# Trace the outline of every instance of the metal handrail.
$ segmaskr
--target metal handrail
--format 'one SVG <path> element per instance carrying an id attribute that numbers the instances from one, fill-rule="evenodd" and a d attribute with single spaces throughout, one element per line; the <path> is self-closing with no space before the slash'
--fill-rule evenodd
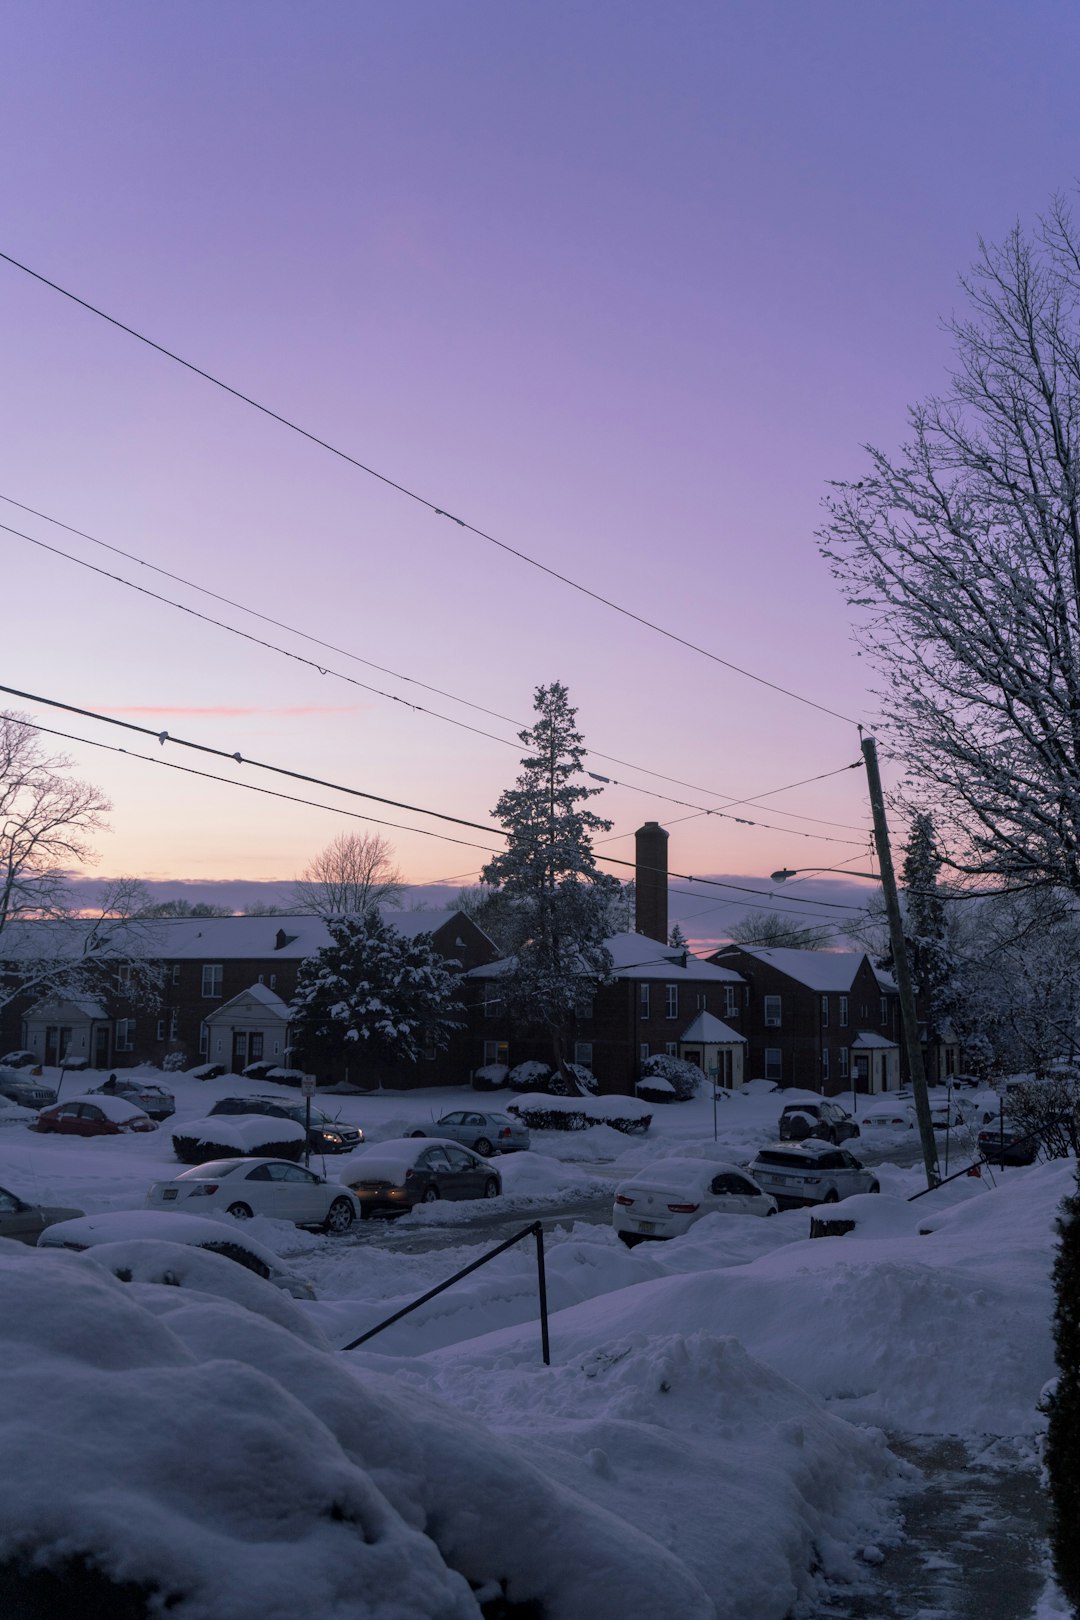
<path id="1" fill-rule="evenodd" d="M 341 1348 L 343 1352 L 353 1350 L 443 1292 L 465 1277 L 531 1235 L 536 1241 L 539 1303 L 541 1326 L 542 1354 L 544 1366 L 550 1366 L 550 1351 L 545 1260 L 542 1223 L 538 1220 L 519 1231 L 508 1239 L 383 1321 Z"/>

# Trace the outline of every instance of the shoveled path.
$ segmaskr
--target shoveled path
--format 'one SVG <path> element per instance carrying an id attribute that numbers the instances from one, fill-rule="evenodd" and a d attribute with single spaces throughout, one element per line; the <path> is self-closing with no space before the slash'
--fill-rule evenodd
<path id="1" fill-rule="evenodd" d="M 868 1571 L 866 1587 L 862 1591 L 837 1590 L 818 1609 L 813 1620 L 1031 1620 L 1045 1581 L 1047 1502 L 1036 1468 L 1029 1458 L 1009 1467 L 1001 1445 L 972 1457 L 963 1441 L 952 1438 L 890 1437 L 891 1448 L 922 1471 L 924 1481 L 903 1500 L 904 1540 L 887 1551 L 882 1565 Z M 998 1466 L 987 1459 L 997 1449 Z"/>

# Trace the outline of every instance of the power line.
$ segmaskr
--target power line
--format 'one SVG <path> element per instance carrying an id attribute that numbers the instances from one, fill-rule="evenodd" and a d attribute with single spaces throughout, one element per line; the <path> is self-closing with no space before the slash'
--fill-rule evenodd
<path id="1" fill-rule="evenodd" d="M 411 812 L 430 816 L 457 825 L 480 831 L 487 836 L 509 836 L 501 829 L 492 829 L 468 819 L 402 802 L 285 767 L 245 757 L 240 753 L 172 735 L 166 730 L 156 731 L 152 728 L 58 700 L 0 684 L 0 691 L 21 700 L 40 704 L 152 738 L 163 746 L 168 743 L 310 784 Z M 606 863 L 732 891 L 754 895 L 760 898 L 775 898 L 773 892 L 680 872 L 668 872 L 658 868 L 640 867 L 634 862 L 611 856 L 596 856 Z M 792 896 L 797 903 L 847 911 L 857 911 L 862 908 L 825 901 L 805 900 Z"/>
<path id="2" fill-rule="evenodd" d="M 457 526 L 607 608 L 753 682 L 855 727 L 857 720 L 731 662 L 608 598 L 438 505 L 407 486 L 381 472 L 186 359 L 6 253 L 0 252 L 1 260 L 225 392 L 440 517 L 446 518 Z"/>
<path id="3" fill-rule="evenodd" d="M 516 727 L 519 739 L 525 723 L 438 687 L 369 660 L 162 567 L 0 492 L 0 500 L 116 555 L 266 623 L 406 683 L 416 686 Z M 8 525 L 0 524 L 0 528 L 46 551 L 226 631 L 316 670 L 320 675 L 338 678 L 369 692 L 514 748 L 518 742 L 502 738 L 367 684 L 215 618 L 95 565 Z M 862 768 L 861 758 L 854 764 L 740 798 L 696 786 L 592 748 L 582 750 L 587 757 L 604 760 L 724 800 L 723 806 L 709 808 L 692 804 L 656 790 L 593 773 L 594 779 L 653 797 L 692 810 L 695 815 L 722 815 L 736 805 L 762 808 L 753 801 L 774 796 L 851 769 Z M 862 831 L 858 826 L 781 809 L 788 818 Z M 822 841 L 844 842 L 823 836 Z M 772 827 L 781 832 L 789 829 Z"/>

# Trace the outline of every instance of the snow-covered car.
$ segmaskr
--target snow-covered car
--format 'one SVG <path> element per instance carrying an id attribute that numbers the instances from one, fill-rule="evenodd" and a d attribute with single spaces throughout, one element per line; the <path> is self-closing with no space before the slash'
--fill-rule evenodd
<path id="1" fill-rule="evenodd" d="M 54 1090 L 26 1073 L 12 1068 L 0 1067 L 0 1094 L 25 1107 L 36 1109 L 55 1103 L 57 1095 Z"/>
<path id="2" fill-rule="evenodd" d="M 147 1208 L 191 1210 L 193 1203 L 200 1213 L 211 1208 L 221 1209 L 239 1220 L 261 1215 L 336 1234 L 346 1233 L 361 1213 L 360 1203 L 349 1189 L 328 1181 L 307 1168 L 287 1160 L 249 1157 L 208 1162 L 197 1166 L 168 1181 L 153 1183 L 146 1197 Z"/>
<path id="3" fill-rule="evenodd" d="M 824 1142 L 811 1140 L 801 1143 L 781 1143 L 761 1149 L 748 1167 L 749 1173 L 762 1189 L 773 1196 L 781 1208 L 836 1202 L 857 1193 L 879 1193 L 880 1186 L 875 1175 L 864 1168 L 849 1150 Z"/>
<path id="4" fill-rule="evenodd" d="M 788 1104 L 782 1110 L 779 1122 L 779 1135 L 781 1140 L 799 1141 L 809 1139 L 823 1139 L 837 1144 L 859 1135 L 860 1127 L 840 1105 L 827 1100 L 815 1101 L 809 1100 Z"/>
<path id="5" fill-rule="evenodd" d="M 116 1096 L 140 1109 L 150 1118 L 160 1123 L 175 1113 L 175 1098 L 172 1092 L 160 1085 L 136 1078 L 111 1076 L 103 1085 L 92 1089 L 87 1095 L 95 1097 L 99 1095 Z"/>
<path id="6" fill-rule="evenodd" d="M 311 1285 L 287 1270 L 273 1252 L 232 1223 L 165 1210 L 144 1209 L 112 1212 L 68 1220 L 49 1227 L 38 1239 L 38 1248 L 61 1248 L 80 1252 L 105 1245 L 126 1244 L 139 1240 L 164 1241 L 192 1246 L 221 1254 L 246 1267 L 296 1298 L 315 1298 Z"/>
<path id="7" fill-rule="evenodd" d="M 363 1132 L 360 1128 L 332 1118 L 311 1102 L 309 1112 L 308 1103 L 272 1097 L 253 1097 L 235 1096 L 221 1099 L 212 1106 L 208 1118 L 227 1116 L 257 1116 L 291 1120 L 307 1130 L 308 1146 L 319 1154 L 343 1154 L 352 1152 L 364 1142 Z"/>
<path id="8" fill-rule="evenodd" d="M 78 1209 L 39 1205 L 25 1200 L 7 1189 L 0 1187 L 0 1237 L 16 1240 L 32 1245 L 38 1242 L 40 1235 L 48 1226 L 82 1216 L 84 1212 Z"/>
<path id="9" fill-rule="evenodd" d="M 98 1094 L 85 1094 L 40 1110 L 33 1128 L 39 1132 L 55 1132 L 83 1137 L 151 1132 L 159 1128 L 140 1108 L 119 1098 Z"/>
<path id="10" fill-rule="evenodd" d="M 34 1053 L 25 1049 L 16 1049 L 0 1057 L 0 1067 L 15 1069 L 27 1069 L 41 1071 L 41 1059 Z"/>
<path id="11" fill-rule="evenodd" d="M 714 1213 L 768 1216 L 777 1214 L 777 1201 L 736 1165 L 708 1161 L 670 1158 L 616 1185 L 612 1219 L 613 1229 L 628 1247 L 646 1240 L 669 1239 L 680 1235 L 705 1216 Z"/>
<path id="12" fill-rule="evenodd" d="M 916 1111 L 912 1105 L 901 1102 L 886 1102 L 873 1105 L 861 1113 L 860 1118 L 861 1129 L 865 1132 L 874 1133 L 901 1130 L 914 1130 L 917 1125 Z"/>
<path id="13" fill-rule="evenodd" d="M 228 1071 L 225 1065 L 218 1062 L 208 1062 L 197 1066 L 188 1071 L 190 1078 L 205 1081 L 224 1076 Z"/>
<path id="14" fill-rule="evenodd" d="M 932 1126 L 935 1130 L 956 1129 L 967 1124 L 967 1111 L 962 1103 L 955 1098 L 951 1100 L 931 1100 L 929 1105 Z"/>
<path id="15" fill-rule="evenodd" d="M 37 1118 L 37 1114 L 35 1110 L 22 1105 L 5 1096 L 0 1095 L 0 1128 L 24 1125 L 33 1125 Z"/>
<path id="16" fill-rule="evenodd" d="M 503 1153 L 529 1149 L 530 1131 L 525 1124 L 505 1113 L 468 1109 L 454 1111 L 443 1116 L 428 1129 L 415 1129 L 410 1133 L 414 1138 L 431 1137 L 459 1142 L 484 1157 L 489 1157 L 498 1152 Z"/>
<path id="17" fill-rule="evenodd" d="M 418 1204 L 444 1199 L 473 1199 L 498 1197 L 503 1187 L 500 1174 L 489 1161 L 457 1143 L 447 1140 L 401 1138 L 385 1141 L 354 1154 L 338 1171 L 341 1181 L 353 1190 L 365 1213 L 405 1213 Z"/>

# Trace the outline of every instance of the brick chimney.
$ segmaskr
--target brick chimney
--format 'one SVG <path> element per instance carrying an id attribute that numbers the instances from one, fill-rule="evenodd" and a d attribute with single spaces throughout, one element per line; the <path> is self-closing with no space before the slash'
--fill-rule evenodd
<path id="1" fill-rule="evenodd" d="M 668 941 L 668 899 L 667 895 L 668 853 L 668 831 L 655 821 L 649 821 L 638 829 L 635 835 L 636 847 L 636 889 L 635 922 L 637 932 L 666 945 Z"/>

